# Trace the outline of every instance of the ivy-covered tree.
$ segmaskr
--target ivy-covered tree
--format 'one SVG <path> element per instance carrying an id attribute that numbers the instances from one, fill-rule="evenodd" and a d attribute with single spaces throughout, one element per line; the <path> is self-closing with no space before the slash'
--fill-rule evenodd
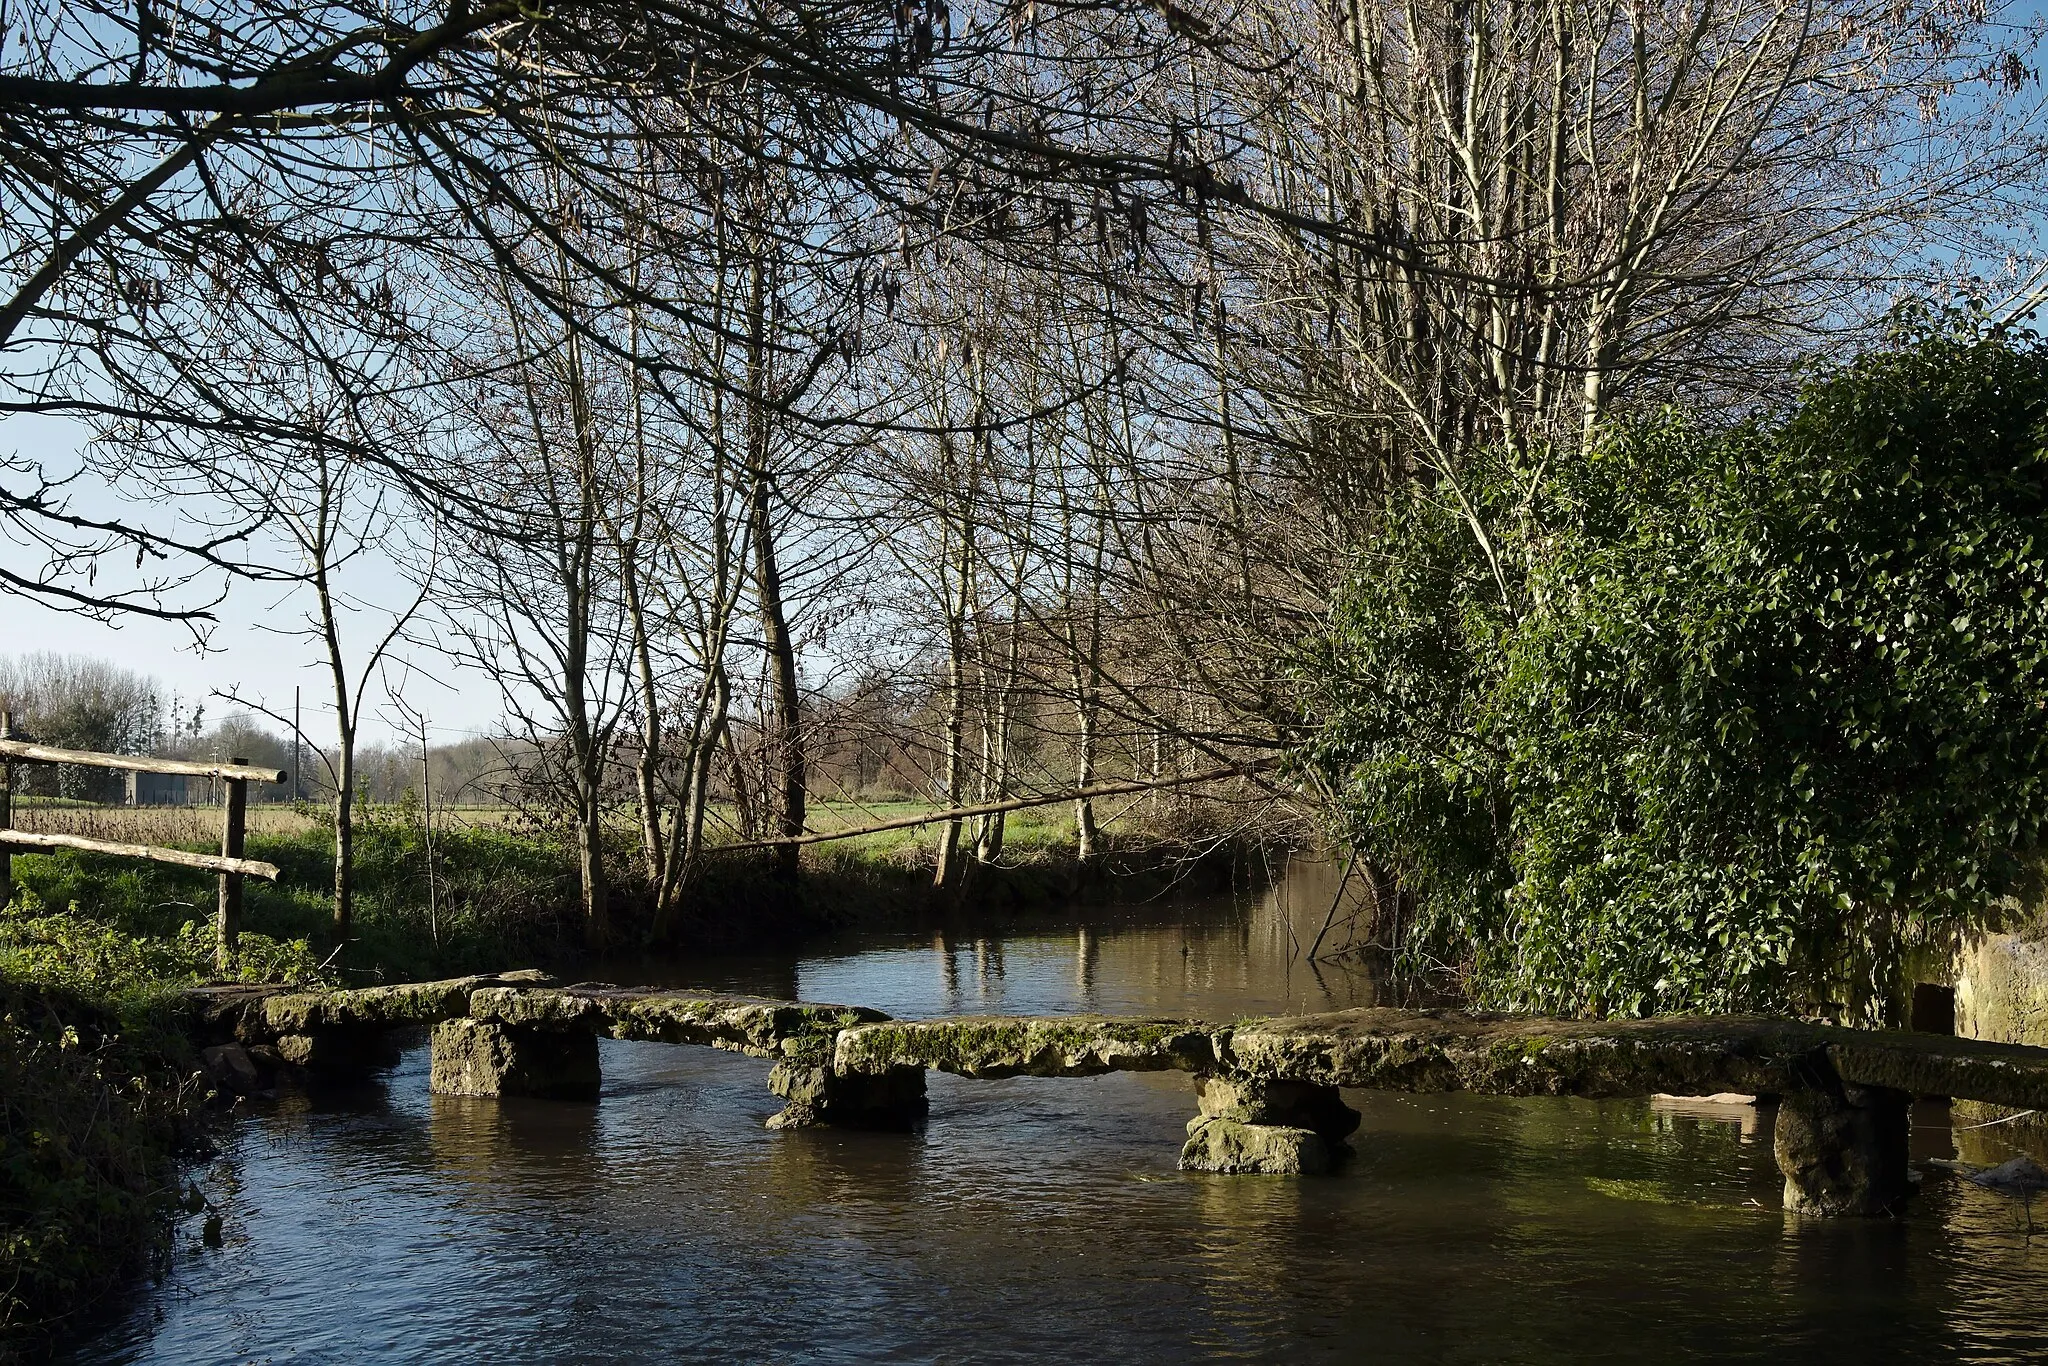
<path id="1" fill-rule="evenodd" d="M 1474 995 L 1491 1004 L 1592 1014 L 1839 1006 L 1873 1023 L 1895 1018 L 1912 953 L 1992 914 L 2026 869 L 2048 810 L 2048 352 L 2034 336 L 1917 314 L 1889 347 L 1816 374 L 1784 412 L 1724 425 L 1668 410 L 1612 424 L 1585 454 L 1535 478 L 1513 461 L 1498 470 L 1478 515 L 1493 553 L 1476 550 L 1473 521 L 1422 496 L 1389 509 L 1381 552 L 1361 567 L 1306 662 L 1313 722 L 1304 765 L 1333 794 L 1346 840 L 1392 869 L 1420 913 L 1413 951 L 1464 968 Z"/>

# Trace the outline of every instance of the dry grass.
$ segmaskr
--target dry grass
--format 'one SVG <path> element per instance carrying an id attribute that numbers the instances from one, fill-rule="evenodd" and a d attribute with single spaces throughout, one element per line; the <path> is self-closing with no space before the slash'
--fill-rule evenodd
<path id="1" fill-rule="evenodd" d="M 21 830 L 163 846 L 209 845 L 220 840 L 222 815 L 218 806 L 125 807 L 42 803 L 18 800 L 14 809 L 14 825 Z M 250 835 L 294 836 L 327 829 L 329 819 L 325 811 L 272 804 L 253 804 L 248 808 L 246 829 Z M 506 808 L 435 808 L 436 827 L 496 827 L 519 824 L 519 814 Z"/>

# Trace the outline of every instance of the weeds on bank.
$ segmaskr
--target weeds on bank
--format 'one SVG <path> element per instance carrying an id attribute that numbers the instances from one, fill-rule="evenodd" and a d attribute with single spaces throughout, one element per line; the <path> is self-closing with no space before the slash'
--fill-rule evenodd
<path id="1" fill-rule="evenodd" d="M 53 1336 L 87 1313 L 165 1244 L 178 1206 L 176 1156 L 205 1092 L 191 1047 L 171 1017 L 170 994 L 212 972 L 211 926 L 146 878 L 98 880 L 63 860 L 16 857 L 22 884 L 0 915 L 0 1357 Z M 251 933 L 242 937 L 239 977 L 251 981 L 306 981 L 318 975 L 308 941 Z M 92 894 L 52 904 L 49 894 L 76 889 Z"/>

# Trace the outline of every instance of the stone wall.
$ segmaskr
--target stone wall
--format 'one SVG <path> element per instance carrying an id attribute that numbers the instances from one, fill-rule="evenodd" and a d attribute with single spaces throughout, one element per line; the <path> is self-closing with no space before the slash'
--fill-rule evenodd
<path id="1" fill-rule="evenodd" d="M 1971 938 L 1958 953 L 1956 980 L 1956 1031 L 1961 1037 L 2048 1047 L 2048 939 L 2039 928 L 2013 933 L 1987 934 Z"/>
<path id="2" fill-rule="evenodd" d="M 1961 1037 L 2034 1046 L 2048 1046 L 2048 938 L 2040 921 L 2018 932 L 1980 934 L 1967 939 L 1957 954 L 1955 976 L 1955 1031 Z M 1995 1164 L 2010 1147 L 2048 1157 L 2048 1127 L 2039 1111 L 2023 1111 L 1973 1100 L 1956 1100 L 1952 1106 L 1959 1151 L 1983 1165 Z"/>

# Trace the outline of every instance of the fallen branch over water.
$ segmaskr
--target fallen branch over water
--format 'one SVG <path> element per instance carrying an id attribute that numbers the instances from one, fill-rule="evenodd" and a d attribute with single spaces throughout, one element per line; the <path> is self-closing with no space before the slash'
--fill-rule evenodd
<path id="1" fill-rule="evenodd" d="M 1195 775 L 1160 779 L 1128 780 L 1098 784 L 1062 793 L 1009 799 L 949 809 L 911 817 L 904 817 L 846 830 L 788 836 L 711 847 L 706 853 L 746 851 L 835 841 L 867 835 L 1080 800 L 1188 786 L 1235 777 L 1242 777 L 1277 766 L 1282 761 L 1276 757 L 1212 770 Z"/>

